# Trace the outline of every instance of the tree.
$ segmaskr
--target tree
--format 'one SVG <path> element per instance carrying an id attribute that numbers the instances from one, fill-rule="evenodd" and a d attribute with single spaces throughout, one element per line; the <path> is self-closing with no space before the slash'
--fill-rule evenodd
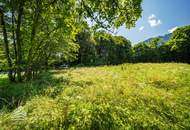
<path id="1" fill-rule="evenodd" d="M 114 36 L 110 34 L 103 31 L 99 31 L 101 32 L 97 32 L 94 38 L 96 42 L 97 57 L 98 57 L 97 63 L 100 64 L 108 64 L 106 65 L 115 64 L 120 64 L 125 62 L 129 62 L 131 60 L 132 50 L 131 46 L 131 42 L 125 38 L 121 36 Z"/>
<path id="2" fill-rule="evenodd" d="M 135 47 L 133 47 L 134 53 L 133 58 L 134 62 L 150 62 L 148 56 L 149 58 L 149 54 L 147 53 L 149 49 L 148 45 L 146 43 L 140 42 L 142 43 L 139 43 L 133 46 Z"/>
<path id="3" fill-rule="evenodd" d="M 179 28 L 173 33 L 171 38 L 167 44 L 170 48 L 170 50 L 172 54 L 173 60 L 180 62 L 185 62 L 190 63 L 190 50 L 189 52 L 190 48 L 190 26 L 187 26 Z"/>
<path id="4" fill-rule="evenodd" d="M 87 30 L 83 30 L 85 31 L 79 33 L 78 35 L 77 33 L 77 39 L 76 37 L 77 43 L 78 43 L 80 47 L 79 51 L 78 56 L 77 64 L 88 65 L 95 65 L 97 58 L 96 42 L 93 37 L 91 33 L 91 32 L 86 29 Z"/>
<path id="5" fill-rule="evenodd" d="M 4 66 L 6 65 L 6 57 L 4 53 L 4 48 L 3 43 L 4 42 L 0 41 L 0 71 L 4 70 L 8 67 Z"/>
<path id="6" fill-rule="evenodd" d="M 149 55 L 150 53 L 149 57 L 151 58 L 149 58 L 151 62 L 161 62 L 162 61 L 161 56 L 162 58 L 161 46 L 165 44 L 162 40 L 161 38 L 152 38 L 154 39 L 150 40 L 151 41 L 147 43 L 147 44 L 149 48 Z"/>
<path id="7" fill-rule="evenodd" d="M 133 47 L 134 53 L 134 61 L 137 62 L 159 62 L 166 61 L 163 59 L 166 59 L 167 49 L 165 45 L 165 41 L 164 43 L 163 40 L 158 37 L 154 38 L 153 38 L 148 42 L 142 42 L 137 44 Z"/>
<path id="8" fill-rule="evenodd" d="M 7 39 L 11 39 L 4 41 L 8 48 L 12 47 L 10 54 L 7 54 L 11 58 L 7 58 L 10 68 L 15 68 L 10 70 L 16 73 L 17 79 L 20 83 L 23 80 L 29 80 L 34 77 L 34 73 L 36 74 L 46 66 L 48 65 L 49 59 L 51 59 L 57 55 L 64 54 L 63 58 L 64 57 L 76 57 L 75 53 L 77 46 L 74 42 L 77 34 L 87 25 L 87 21 L 91 20 L 94 24 L 93 29 L 103 28 L 107 30 L 111 28 L 117 28 L 125 24 L 127 28 L 133 27 L 138 18 L 141 16 L 141 4 L 142 0 L 106 0 L 102 1 L 86 0 L 63 0 L 6 0 L 1 2 L 1 13 L 6 14 L 5 17 L 4 22 L 7 26 L 1 26 L 2 30 L 4 27 L 7 31 L 7 34 L 13 34 L 11 35 L 7 35 Z M 4 39 L 6 39 L 6 35 L 3 35 Z M 1 17 L 1 25 L 3 23 Z M 13 59 L 10 63 L 9 59 Z M 67 53 L 63 53 L 64 50 Z"/>
<path id="9" fill-rule="evenodd" d="M 8 74 L 10 81 L 14 81 L 15 80 L 13 76 L 12 63 L 10 56 L 10 51 L 9 47 L 8 38 L 6 27 L 6 24 L 4 18 L 4 13 L 2 9 L 0 7 L 0 15 L 1 25 L 3 33 L 4 43 L 5 53 L 7 61 L 8 67 Z"/>
<path id="10" fill-rule="evenodd" d="M 131 42 L 122 36 L 115 36 L 114 39 L 114 41 L 117 47 L 116 51 L 117 55 L 117 60 L 118 60 L 116 64 L 118 64 L 126 62 L 131 62 L 132 58 L 132 47 Z"/>

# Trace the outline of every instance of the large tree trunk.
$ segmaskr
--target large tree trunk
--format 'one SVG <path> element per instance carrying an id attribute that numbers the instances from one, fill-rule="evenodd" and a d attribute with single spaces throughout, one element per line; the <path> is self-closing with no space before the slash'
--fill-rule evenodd
<path id="1" fill-rule="evenodd" d="M 19 3 L 18 16 L 17 22 L 16 33 L 16 40 L 17 54 L 17 71 L 18 81 L 21 82 L 22 80 L 21 72 L 22 70 L 21 71 L 22 61 L 22 55 L 21 40 L 21 35 L 20 37 L 21 33 L 20 35 L 21 30 L 20 32 L 21 23 L 23 12 L 24 0 L 23 0 Z"/>
<path id="2" fill-rule="evenodd" d="M 0 9 L 0 16 L 2 29 L 3 33 L 4 41 L 4 45 L 6 57 L 8 65 L 8 72 L 9 80 L 12 81 L 10 82 L 15 81 L 13 74 L 12 67 L 12 61 L 11 61 L 9 48 L 7 34 L 5 23 L 4 18 L 4 13 L 2 9 Z"/>

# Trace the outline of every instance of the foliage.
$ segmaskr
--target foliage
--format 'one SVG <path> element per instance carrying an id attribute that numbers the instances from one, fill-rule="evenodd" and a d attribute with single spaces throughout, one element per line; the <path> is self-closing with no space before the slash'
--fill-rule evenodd
<path id="1" fill-rule="evenodd" d="M 0 40 L 0 70 L 1 72 L 2 68 L 6 68 L 5 64 L 6 66 L 6 57 L 4 53 L 4 48 L 2 42 Z"/>
<path id="2" fill-rule="evenodd" d="M 172 54 L 172 57 L 174 57 L 174 60 L 177 61 L 185 62 L 190 63 L 190 50 L 189 52 L 190 46 L 190 26 L 187 26 L 179 28 L 175 31 L 174 32 L 171 38 L 168 43 L 169 47 L 170 45 L 170 50 Z"/>
<path id="3" fill-rule="evenodd" d="M 153 38 L 153 39 L 146 43 L 140 43 L 136 44 L 133 48 L 134 52 L 134 57 L 133 57 L 135 62 L 161 62 L 162 60 L 162 54 L 163 56 L 162 52 L 164 52 L 164 50 L 160 48 L 164 48 L 162 47 L 165 43 L 159 38 Z"/>
<path id="4" fill-rule="evenodd" d="M 48 67 L 49 63 L 52 64 L 62 59 L 65 62 L 70 62 L 76 59 L 78 48 L 78 46 L 74 43 L 76 35 L 83 29 L 87 26 L 87 21 L 91 20 L 91 22 L 95 23 L 92 28 L 95 30 L 101 28 L 109 30 L 111 28 L 117 28 L 125 24 L 126 28 L 130 28 L 134 26 L 136 21 L 141 17 L 141 11 L 142 13 L 141 4 L 142 0 L 110 0 L 99 1 L 89 0 L 79 0 L 81 1 L 73 0 L 32 0 L 6 0 L 0 2 L 1 5 L 0 10 L 1 22 L 1 26 L 3 34 L 0 35 L 0 38 L 4 40 L 6 57 L 8 65 L 9 77 L 10 81 L 16 81 L 16 78 L 20 82 L 23 80 L 31 80 L 39 74 L 41 70 Z"/>
<path id="5" fill-rule="evenodd" d="M 38 83 L 29 84 L 23 83 L 19 85 L 26 87 L 32 93 L 36 92 L 35 88 L 40 89 L 41 92 L 35 94 L 26 100 L 21 106 L 17 106 L 13 111 L 8 111 L 5 107 L 1 109 L 0 118 L 0 125 L 2 129 L 73 129 L 100 129 L 98 130 L 112 129 L 190 129 L 190 113 L 189 109 L 190 95 L 189 96 L 190 88 L 190 66 L 187 64 L 173 64 L 125 64 L 117 66 L 84 68 L 71 68 L 67 70 L 52 71 L 51 79 L 47 73 L 41 80 L 34 81 Z M 8 85 L 13 88 L 16 87 L 4 81 L 4 85 Z M 18 95 L 23 96 L 21 92 L 19 95 L 19 90 L 14 90 Z M 42 82 L 43 88 L 38 86 L 39 82 Z M 1 92 L 5 90 L 3 88 Z M 46 84 L 43 82 L 47 81 Z"/>
<path id="6" fill-rule="evenodd" d="M 97 46 L 96 46 L 98 54 L 98 63 L 103 64 L 108 64 L 106 65 L 115 64 L 120 64 L 129 61 L 131 57 L 131 42 L 125 38 L 121 36 L 113 36 L 110 34 L 102 32 L 98 32 L 95 37 L 95 39 L 97 42 Z"/>
<path id="7" fill-rule="evenodd" d="M 190 61 L 190 57 L 189 59 L 190 53 L 189 54 L 190 43 L 190 26 L 186 26 L 179 28 L 173 32 L 172 36 L 168 42 L 166 43 L 164 43 L 161 39 L 157 38 L 153 38 L 151 41 L 147 42 L 142 42 L 135 45 L 134 44 L 133 51 L 134 49 L 133 61 L 136 62 L 172 62 L 170 61 L 177 62 L 182 62 L 189 63 Z"/>
<path id="8" fill-rule="evenodd" d="M 131 42 L 125 38 L 121 36 L 114 36 L 110 34 L 103 31 L 96 32 L 94 35 L 91 35 L 89 31 L 84 31 L 86 32 L 81 32 L 78 36 L 77 41 L 80 46 L 79 55 L 77 64 L 90 65 L 108 65 L 119 64 L 131 61 L 132 49 Z"/>
<path id="9" fill-rule="evenodd" d="M 86 31 L 81 32 L 77 35 L 76 42 L 79 44 L 80 48 L 78 54 L 77 60 L 75 64 L 91 65 L 93 65 L 96 61 L 97 57 L 96 42 L 91 35 L 90 31 L 84 30 Z"/>

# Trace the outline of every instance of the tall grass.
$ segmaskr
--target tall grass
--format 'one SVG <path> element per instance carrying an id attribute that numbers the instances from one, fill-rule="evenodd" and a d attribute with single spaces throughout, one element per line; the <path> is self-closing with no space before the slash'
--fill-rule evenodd
<path id="1" fill-rule="evenodd" d="M 10 105 L 4 103 L 0 113 L 0 129 L 34 129 L 38 130 L 43 129 L 50 129 L 55 130 L 59 129 L 96 130 L 145 129 L 190 129 L 190 65 L 186 64 L 179 64 L 171 63 L 169 64 L 125 64 L 117 66 L 109 66 L 86 68 L 88 67 L 78 68 L 73 68 L 66 70 L 52 71 L 42 76 L 39 80 L 29 83 L 22 84 L 14 86 L 6 82 L 0 82 L 0 85 L 8 86 L 11 88 L 7 91 L 6 87 L 0 87 L 1 93 L 6 93 L 10 96 L 24 97 L 19 99 L 22 103 L 18 104 L 12 103 L 14 107 L 5 107 Z M 15 92 L 14 93 L 8 94 L 10 90 Z M 5 95 L 3 98 L 7 100 Z M 22 86 L 25 86 L 23 91 Z"/>

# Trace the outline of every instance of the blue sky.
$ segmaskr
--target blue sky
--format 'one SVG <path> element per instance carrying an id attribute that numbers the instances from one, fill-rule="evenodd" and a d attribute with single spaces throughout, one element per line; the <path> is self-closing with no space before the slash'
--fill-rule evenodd
<path id="1" fill-rule="evenodd" d="M 117 31 L 117 35 L 121 35 L 125 37 L 135 43 L 146 40 L 146 39 L 157 36 L 166 34 L 173 31 L 174 30 L 178 27 L 179 27 L 190 24 L 190 0 L 143 0 L 142 7 L 143 8 L 142 17 L 137 22 L 135 27 L 130 29 L 130 30 L 125 29 L 125 27 L 120 27 Z"/>

